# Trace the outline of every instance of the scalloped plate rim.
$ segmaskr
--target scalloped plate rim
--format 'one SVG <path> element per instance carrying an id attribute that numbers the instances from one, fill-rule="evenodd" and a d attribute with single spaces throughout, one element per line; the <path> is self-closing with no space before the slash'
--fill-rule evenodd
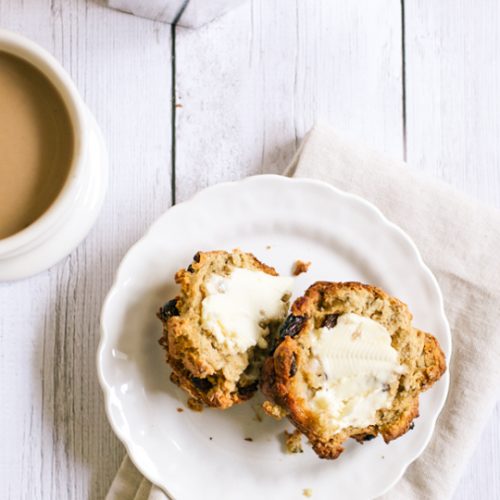
<path id="1" fill-rule="evenodd" d="M 326 182 L 317 179 L 297 177 L 292 178 L 274 174 L 262 174 L 247 177 L 241 180 L 222 182 L 205 188 L 197 192 L 190 198 L 169 208 L 152 223 L 141 238 L 129 248 L 118 266 L 113 283 L 103 303 L 100 320 L 100 339 L 96 355 L 98 380 L 104 395 L 106 416 L 114 433 L 124 446 L 130 459 L 143 476 L 156 485 L 161 482 L 134 453 L 133 444 L 129 436 L 119 430 L 113 419 L 111 412 L 111 388 L 105 377 L 102 360 L 106 344 L 109 337 L 106 330 L 105 319 L 106 312 L 115 296 L 120 285 L 120 281 L 128 265 L 140 247 L 145 244 L 157 227 L 165 224 L 167 220 L 176 215 L 178 211 L 202 201 L 205 196 L 211 195 L 217 191 L 222 191 L 243 185 L 258 182 L 271 182 L 302 183 L 328 189 L 339 196 L 363 207 L 376 214 L 379 221 L 389 228 L 402 239 L 410 249 L 420 268 L 431 282 L 437 295 L 439 302 L 437 308 L 444 325 L 449 349 L 446 355 L 447 369 L 442 378 L 444 385 L 443 395 L 435 412 L 431 418 L 430 430 L 417 451 L 413 456 L 402 464 L 394 480 L 378 493 L 377 497 L 386 493 L 400 480 L 408 468 L 424 451 L 432 438 L 437 420 L 442 411 L 448 396 L 450 380 L 450 364 L 452 353 L 452 338 L 448 320 L 445 313 L 443 296 L 436 278 L 424 261 L 416 245 L 408 234 L 396 224 L 388 219 L 377 206 L 358 195 L 344 191 Z M 159 486 L 170 498 L 174 498 L 167 488 Z"/>

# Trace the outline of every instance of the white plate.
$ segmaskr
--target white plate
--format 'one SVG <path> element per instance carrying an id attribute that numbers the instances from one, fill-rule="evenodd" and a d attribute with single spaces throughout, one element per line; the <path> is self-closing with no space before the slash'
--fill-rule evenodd
<path id="1" fill-rule="evenodd" d="M 226 411 L 206 410 L 201 413 L 176 410 L 185 407 L 186 396 L 169 381 L 163 353 L 157 342 L 161 334 L 161 325 L 154 315 L 158 307 L 177 294 L 173 276 L 179 268 L 188 265 L 195 251 L 239 248 L 251 252 L 283 274 L 289 274 L 296 259 L 313 261 L 309 272 L 298 277 L 295 284 L 295 297 L 316 280 L 356 280 L 377 285 L 406 302 L 414 314 L 415 325 L 436 335 L 449 361 L 451 340 L 439 286 L 410 239 L 368 202 L 317 181 L 265 175 L 211 187 L 197 194 L 191 201 L 175 206 L 158 219 L 143 238 L 131 248 L 122 263 L 102 311 L 102 336 L 98 354 L 98 370 L 110 423 L 136 465 L 147 478 L 178 500 L 241 499 L 303 499 L 303 490 L 311 487 L 314 499 L 368 499 L 382 494 L 400 478 L 408 465 L 420 455 L 431 437 L 436 420 L 445 400 L 449 383 L 448 371 L 430 391 L 421 396 L 421 415 L 412 431 L 387 446 L 380 437 L 362 446 L 351 441 L 338 461 L 319 460 L 306 445 L 304 454 L 288 455 L 283 452 L 281 434 L 290 424 L 264 417 L 262 423 L 256 418 L 259 398 Z"/>

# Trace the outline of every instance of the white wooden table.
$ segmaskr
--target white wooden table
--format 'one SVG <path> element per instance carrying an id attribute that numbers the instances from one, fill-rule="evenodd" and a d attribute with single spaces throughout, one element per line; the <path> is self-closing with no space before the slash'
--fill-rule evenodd
<path id="1" fill-rule="evenodd" d="M 106 135 L 111 159 L 110 190 L 100 219 L 86 241 L 64 261 L 36 277 L 0 287 L 0 499 L 102 499 L 125 451 L 107 424 L 95 371 L 99 310 L 119 262 L 126 250 L 164 210 L 210 184 L 263 172 L 280 172 L 290 159 L 301 138 L 315 120 L 324 119 L 339 130 L 445 180 L 482 201 L 500 207 L 500 3 L 492 0 L 254 0 L 197 31 L 175 28 L 110 10 L 96 0 L 0 0 L 0 26 L 25 34 L 52 52 L 71 74 Z M 500 498 L 500 406 L 497 406 L 459 485 L 455 500 Z"/>

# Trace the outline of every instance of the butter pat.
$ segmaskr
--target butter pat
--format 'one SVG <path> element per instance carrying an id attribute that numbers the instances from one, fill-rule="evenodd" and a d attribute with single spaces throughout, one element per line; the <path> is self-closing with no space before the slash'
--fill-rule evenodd
<path id="1" fill-rule="evenodd" d="M 283 296 L 291 293 L 294 278 L 288 277 L 272 276 L 260 271 L 254 271 L 236 267 L 229 276 L 212 275 L 206 284 L 206 296 L 202 302 L 202 327 L 213 334 L 218 343 L 225 346 L 234 354 L 241 353 L 258 344 L 261 348 L 267 345 L 265 338 L 269 332 L 267 327 L 263 328 L 262 325 L 272 320 L 277 320 L 283 317 L 287 309 L 287 304 L 282 301 Z"/>
<path id="2" fill-rule="evenodd" d="M 388 388 L 404 371 L 404 367 L 400 365 L 399 354 L 391 345 L 391 337 L 388 331 L 379 323 L 371 319 L 352 313 L 348 313 L 338 317 L 335 327 L 318 329 L 311 332 L 311 349 L 315 363 L 319 362 L 324 378 L 323 386 L 315 393 L 310 402 L 312 409 L 320 413 L 320 418 L 337 432 L 350 426 L 364 427 L 375 423 L 377 410 L 391 407 L 393 398 Z"/>

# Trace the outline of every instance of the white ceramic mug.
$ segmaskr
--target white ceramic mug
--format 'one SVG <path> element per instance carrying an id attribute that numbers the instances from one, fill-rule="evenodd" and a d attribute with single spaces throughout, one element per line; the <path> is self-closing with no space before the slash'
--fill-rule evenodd
<path id="1" fill-rule="evenodd" d="M 6 238 L 0 239 L 0 281 L 18 279 L 32 275 L 48 268 L 66 256 L 85 238 L 96 219 L 102 205 L 107 185 L 108 169 L 106 149 L 98 126 L 84 103 L 70 77 L 54 57 L 35 43 L 24 37 L 8 31 L 0 30 L 0 51 L 6 52 L 25 60 L 37 68 L 57 89 L 68 111 L 74 134 L 74 146 L 72 163 L 64 186 L 49 208 L 36 220 L 26 228 Z"/>

